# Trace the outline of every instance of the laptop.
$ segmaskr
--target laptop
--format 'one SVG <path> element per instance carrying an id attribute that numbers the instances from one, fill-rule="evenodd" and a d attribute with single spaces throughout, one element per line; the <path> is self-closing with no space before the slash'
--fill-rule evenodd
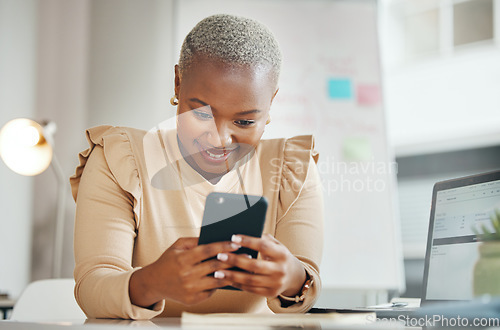
<path id="1" fill-rule="evenodd" d="M 500 170 L 491 172 L 438 182 L 434 185 L 432 199 L 423 280 L 423 292 L 420 306 L 425 307 L 436 303 L 455 302 L 469 302 L 474 299 L 473 288 L 473 274 L 474 266 L 479 257 L 478 248 L 479 243 L 473 229 L 483 226 L 494 232 L 490 222 L 490 217 L 496 209 L 500 210 Z M 373 311 L 377 313 L 377 317 L 395 317 L 406 314 L 411 315 L 417 312 L 418 308 L 395 307 L 391 308 L 371 308 L 374 306 L 351 310 L 354 311 Z"/>
<path id="2" fill-rule="evenodd" d="M 479 257 L 478 247 L 479 243 L 473 229 L 479 229 L 483 226 L 494 232 L 490 218 L 494 214 L 495 209 L 500 210 L 500 171 L 495 171 L 436 183 L 433 192 L 429 229 L 424 270 L 422 304 L 456 301 L 465 301 L 474 299 L 473 288 L 473 280 L 474 266 Z"/>

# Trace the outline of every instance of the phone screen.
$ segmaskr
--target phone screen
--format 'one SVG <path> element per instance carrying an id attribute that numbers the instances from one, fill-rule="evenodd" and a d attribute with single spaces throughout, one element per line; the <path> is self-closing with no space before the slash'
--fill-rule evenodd
<path id="1" fill-rule="evenodd" d="M 224 241 L 230 241 L 233 234 L 240 234 L 257 237 L 261 237 L 263 231 L 268 202 L 265 197 L 261 196 L 221 193 L 211 193 L 207 196 L 198 245 Z M 232 253 L 243 254 L 247 254 L 257 259 L 258 252 L 254 250 L 243 247 Z M 222 289 L 228 289 L 239 290 L 232 287 L 225 287 Z M 236 267 L 235 269 L 244 271 Z"/>

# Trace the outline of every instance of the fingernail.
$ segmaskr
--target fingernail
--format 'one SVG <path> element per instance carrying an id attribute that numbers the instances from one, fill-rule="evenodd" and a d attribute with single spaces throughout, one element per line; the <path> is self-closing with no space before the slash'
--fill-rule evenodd
<path id="1" fill-rule="evenodd" d="M 214 278 L 221 279 L 223 279 L 225 277 L 224 273 L 220 271 L 216 271 L 215 273 L 214 271 Z"/>
<path id="2" fill-rule="evenodd" d="M 228 255 L 224 253 L 218 253 L 217 255 L 217 259 L 221 261 L 227 261 L 228 259 Z"/>
<path id="3" fill-rule="evenodd" d="M 231 247 L 234 249 L 238 249 L 242 247 L 238 244 L 232 243 L 231 242 Z"/>
<path id="4" fill-rule="evenodd" d="M 236 235 L 232 235 L 231 240 L 232 242 L 236 243 L 240 243 L 242 242 L 242 238 L 240 236 Z"/>
<path id="5" fill-rule="evenodd" d="M 252 256 L 247 254 L 245 256 L 250 259 L 252 259 Z"/>

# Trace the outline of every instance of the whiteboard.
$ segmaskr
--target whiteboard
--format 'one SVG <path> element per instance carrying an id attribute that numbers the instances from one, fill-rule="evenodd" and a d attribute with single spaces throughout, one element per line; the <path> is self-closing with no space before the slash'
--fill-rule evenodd
<path id="1" fill-rule="evenodd" d="M 266 127 L 265 138 L 284 137 L 305 134 L 314 134 L 320 157 L 318 164 L 325 195 L 325 241 L 321 272 L 324 287 L 346 289 L 392 289 L 404 291 L 403 261 L 395 186 L 396 166 L 388 149 L 383 105 L 377 29 L 377 12 L 376 1 L 289 1 L 284 0 L 264 1 L 223 0 L 219 1 L 184 0 L 176 2 L 176 50 L 180 49 L 183 39 L 196 23 L 208 15 L 219 13 L 229 13 L 253 18 L 267 25 L 275 35 L 283 52 L 283 64 L 278 93 L 271 110 L 272 122 Z"/>

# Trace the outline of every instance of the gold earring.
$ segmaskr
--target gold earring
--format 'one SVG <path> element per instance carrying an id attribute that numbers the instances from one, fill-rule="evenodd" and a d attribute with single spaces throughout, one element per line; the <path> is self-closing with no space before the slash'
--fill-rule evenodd
<path id="1" fill-rule="evenodd" d="M 173 106 L 177 106 L 179 104 L 178 99 L 176 95 L 174 95 L 170 100 L 171 105 Z"/>
<path id="2" fill-rule="evenodd" d="M 266 125 L 268 125 L 271 121 L 271 115 L 269 115 L 267 121 L 266 120 Z"/>

